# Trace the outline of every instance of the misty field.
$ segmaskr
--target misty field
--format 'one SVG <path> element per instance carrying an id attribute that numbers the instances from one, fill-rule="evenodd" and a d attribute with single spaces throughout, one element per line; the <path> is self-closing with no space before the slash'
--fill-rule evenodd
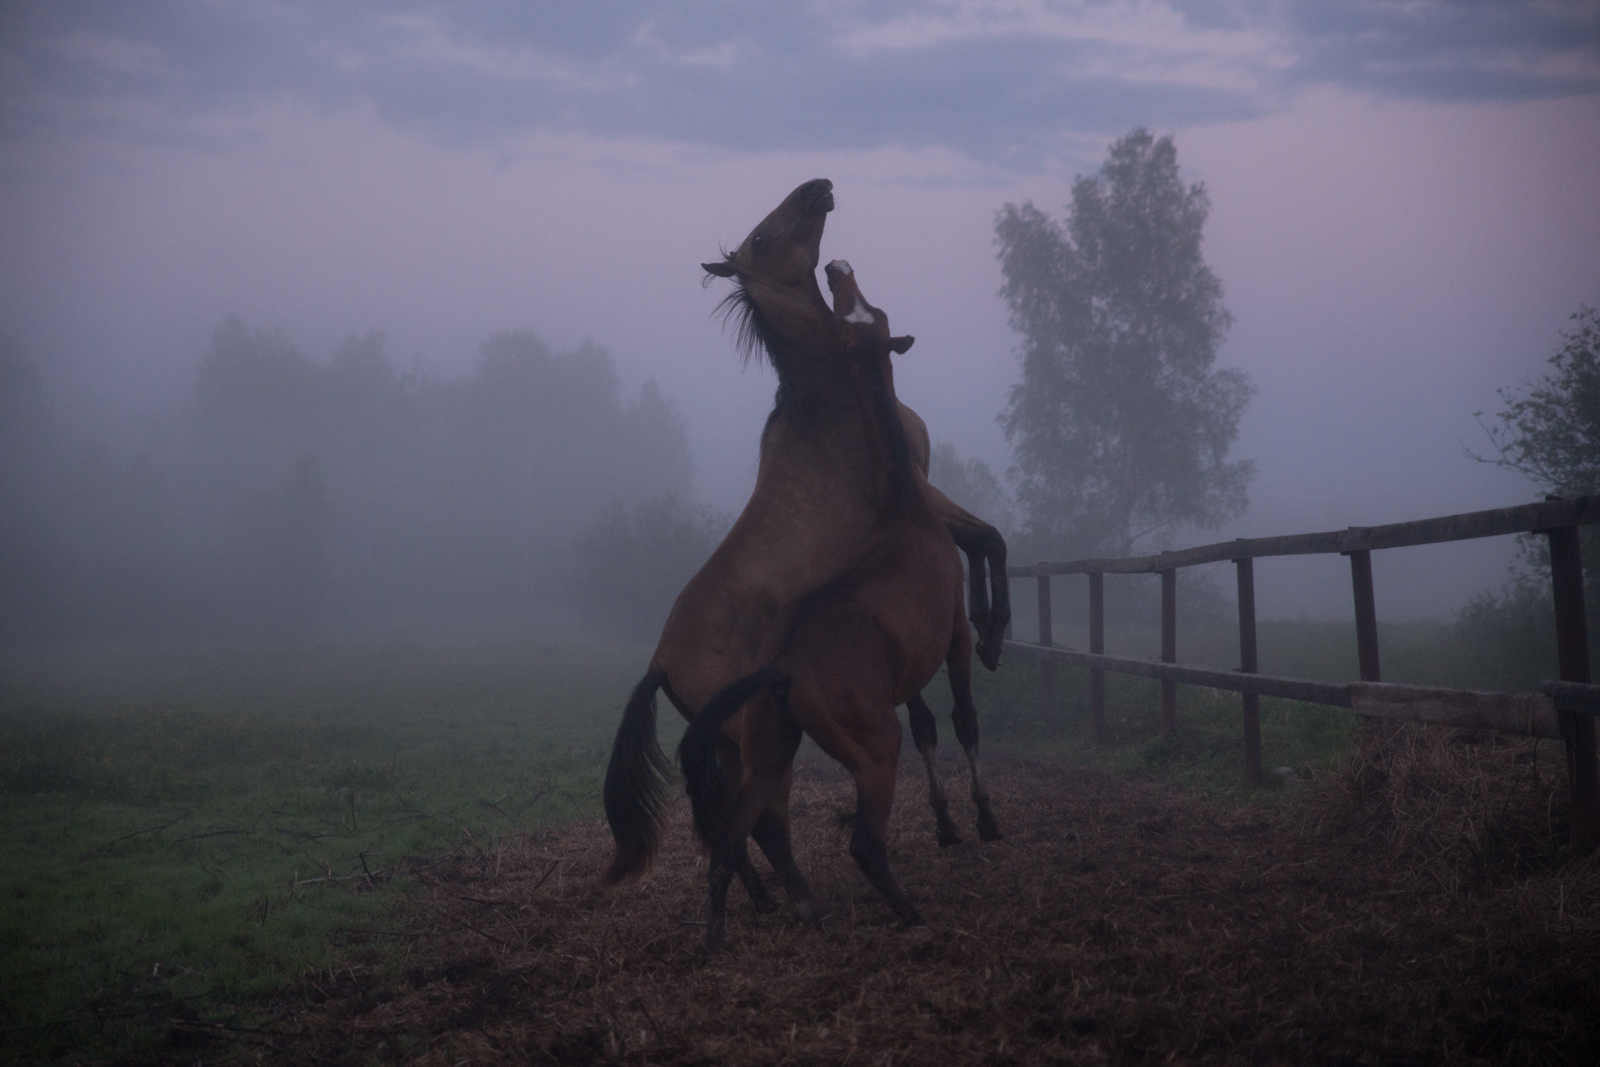
<path id="1" fill-rule="evenodd" d="M 5 1044 L 26 1059 L 48 1054 L 138 1054 L 164 1048 L 174 1018 L 254 1026 L 250 1005 L 337 961 L 348 947 L 383 939 L 389 902 L 409 886 L 407 861 L 468 842 L 490 850 L 504 833 L 596 811 L 599 774 L 617 711 L 647 652 L 580 653 L 531 648 L 119 656 L 7 665 L 0 702 L 0 795 L 3 799 L 0 1001 L 5 1004 Z"/>
<path id="2" fill-rule="evenodd" d="M 210 1059 L 236 1043 L 271 1051 L 290 1004 L 309 1010 L 355 979 L 406 984 L 418 972 L 415 914 L 443 876 L 500 878 L 502 862 L 528 862 L 529 842 L 546 833 L 577 834 L 596 855 L 608 844 L 597 818 L 600 777 L 621 706 L 649 655 L 640 646 L 578 651 L 544 645 L 93 656 L 8 662 L 0 686 L 0 983 L 6 1061 Z M 1086 739 L 1087 676 L 1058 669 L 1055 706 L 1039 708 L 1036 664 L 1014 656 L 996 676 L 979 672 L 976 691 L 987 751 L 1003 780 L 1027 760 L 1095 775 L 1206 798 L 1219 812 L 1282 808 L 1299 788 L 1244 789 L 1237 698 L 1180 687 L 1178 734 L 1160 738 L 1155 682 L 1109 678 L 1109 744 L 1093 750 Z M 1301 778 L 1323 773 L 1350 750 L 1355 720 L 1346 712 L 1263 701 L 1264 764 L 1293 767 Z M 1342 663 L 1324 661 L 1349 627 L 1281 623 L 1264 631 L 1263 661 L 1282 673 L 1336 674 Z M 941 754 L 952 797 L 965 798 L 964 772 L 947 718 L 948 698 L 937 679 L 928 694 L 941 722 Z M 898 818 L 919 829 L 930 822 L 909 743 Z M 581 863 L 515 874 L 531 893 L 544 875 L 571 894 Z M 682 725 L 663 701 L 662 735 L 669 752 Z M 462 917 L 463 936 L 491 942 L 504 938 Z M 1427 631 L 1410 637 L 1419 663 L 1429 661 Z M 808 748 L 801 761 L 824 768 L 827 760 Z"/>

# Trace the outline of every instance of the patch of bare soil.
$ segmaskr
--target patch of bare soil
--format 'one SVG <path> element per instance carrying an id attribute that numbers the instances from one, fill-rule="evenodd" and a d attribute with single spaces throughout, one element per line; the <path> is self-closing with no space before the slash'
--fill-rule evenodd
<path id="1" fill-rule="evenodd" d="M 306 982 L 306 1004 L 282 1018 L 267 1057 L 295 1063 L 806 1064 L 873 1063 L 1600 1063 L 1600 862 L 1564 858 L 1564 772 L 1544 751 L 1420 728 L 1372 738 L 1363 754 L 1277 809 L 1235 809 L 1172 788 L 1033 761 L 993 762 L 990 785 L 1007 840 L 938 849 L 917 768 L 906 766 L 890 841 L 891 863 L 929 925 L 903 931 L 851 861 L 835 814 L 854 808 L 850 785 L 832 765 L 801 767 L 793 797 L 797 854 L 829 916 L 820 932 L 798 924 L 786 902 L 773 914 L 757 914 L 734 883 L 726 954 L 703 959 L 704 866 L 680 805 L 654 872 L 640 883 L 604 894 L 592 887 L 611 850 L 607 828 L 596 820 L 510 839 L 491 852 L 461 852 L 428 866 L 405 921 L 409 939 L 400 971 L 356 968 Z M 951 767 L 957 821 L 973 816 Z"/>

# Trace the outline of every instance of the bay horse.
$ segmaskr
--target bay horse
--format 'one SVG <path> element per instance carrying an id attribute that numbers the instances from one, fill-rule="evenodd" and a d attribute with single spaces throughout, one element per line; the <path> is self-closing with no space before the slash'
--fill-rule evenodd
<path id="1" fill-rule="evenodd" d="M 646 673 L 628 699 L 610 757 L 602 796 L 617 850 L 600 883 L 609 885 L 644 872 L 655 854 L 671 769 L 656 737 L 655 694 L 660 689 L 683 717 L 691 720 L 715 692 L 754 669 L 761 635 L 777 611 L 841 573 L 871 528 L 878 509 L 877 493 L 837 323 L 816 281 L 825 216 L 834 206 L 831 181 L 817 179 L 798 186 L 730 254 L 702 266 L 708 277 L 733 278 L 736 287 L 720 305 L 746 355 L 763 354 L 779 375 L 777 398 L 762 434 L 756 488 L 730 532 L 675 601 Z M 927 486 L 954 535 L 972 550 L 972 604 L 986 664 L 996 663 L 1009 614 L 1004 543 L 998 532 Z M 777 871 L 790 865 L 786 789 L 751 832 Z M 976 715 L 955 722 L 972 771 L 974 799 L 979 801 L 981 837 L 998 836 L 978 769 Z M 926 427 L 913 411 L 897 406 L 923 473 L 928 455 Z M 757 907 L 772 907 L 770 897 L 748 863 L 738 871 Z M 912 716 L 927 741 L 931 784 L 933 717 L 918 697 Z M 731 781 L 740 775 L 738 748 L 730 737 L 718 749 Z M 940 820 L 941 843 L 957 837 L 947 815 Z M 983 578 L 986 564 L 993 589 L 992 607 Z"/>
<path id="2" fill-rule="evenodd" d="M 845 767 L 855 781 L 858 801 L 849 851 L 904 925 L 919 925 L 924 920 L 899 887 L 888 864 L 885 833 L 891 809 L 902 739 L 896 707 L 915 696 L 945 664 L 958 704 L 970 705 L 971 645 L 962 594 L 962 567 L 955 542 L 922 488 L 896 406 L 890 354 L 909 350 L 913 337 L 891 338 L 885 313 L 864 301 L 850 264 L 837 259 L 826 268 L 881 501 L 873 527 L 846 572 L 778 613 L 762 638 L 759 669 L 713 696 L 685 734 L 678 751 L 698 833 L 710 853 L 707 950 L 713 954 L 724 945 L 727 888 L 745 857 L 745 841 L 764 812 L 787 787 L 802 732 Z M 740 713 L 739 738 L 742 775 L 730 793 L 716 764 L 715 746 L 726 724 Z M 778 872 L 803 919 L 817 920 L 809 886 L 793 864 Z"/>

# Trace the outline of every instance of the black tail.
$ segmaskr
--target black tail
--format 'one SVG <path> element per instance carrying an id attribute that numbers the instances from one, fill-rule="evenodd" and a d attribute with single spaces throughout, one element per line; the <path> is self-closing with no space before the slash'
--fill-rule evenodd
<path id="1" fill-rule="evenodd" d="M 678 757 L 692 806 L 696 832 L 708 849 L 715 849 L 724 802 L 725 791 L 721 773 L 715 762 L 714 742 L 723 725 L 743 708 L 747 701 L 762 689 L 787 680 L 776 668 L 766 667 L 727 685 L 712 697 L 687 729 L 680 743 Z"/>
<path id="2" fill-rule="evenodd" d="M 616 844 L 616 856 L 599 881 L 605 887 L 644 872 L 652 863 L 658 843 L 662 813 L 668 799 L 667 779 L 673 770 L 657 740 L 655 693 L 666 677 L 662 670 L 649 672 L 635 688 L 627 704 L 615 738 L 603 790 L 604 807 Z"/>

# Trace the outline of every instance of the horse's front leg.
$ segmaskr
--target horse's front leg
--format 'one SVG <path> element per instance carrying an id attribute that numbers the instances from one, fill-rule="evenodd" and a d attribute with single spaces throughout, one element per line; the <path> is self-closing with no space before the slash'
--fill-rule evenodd
<path id="1" fill-rule="evenodd" d="M 976 653 L 987 669 L 997 670 L 1002 654 L 1006 630 L 1010 623 L 1009 584 L 1007 573 L 1007 550 L 1004 538 L 995 527 L 970 514 L 930 485 L 929 499 L 959 548 L 968 557 L 969 616 L 978 634 Z"/>

